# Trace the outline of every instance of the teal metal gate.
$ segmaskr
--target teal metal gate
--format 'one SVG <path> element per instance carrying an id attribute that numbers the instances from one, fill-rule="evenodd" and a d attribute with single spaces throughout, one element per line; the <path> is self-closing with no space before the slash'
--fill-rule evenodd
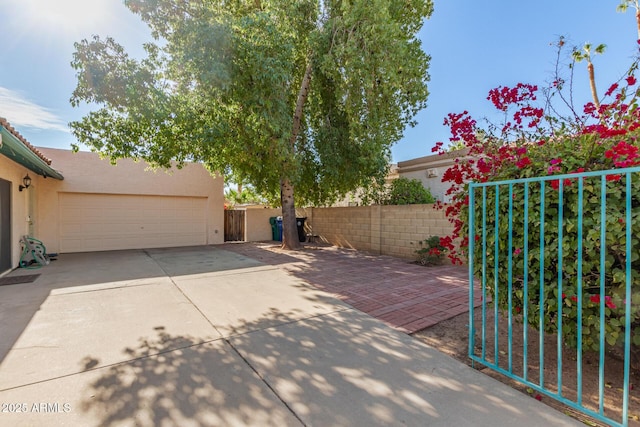
<path id="1" fill-rule="evenodd" d="M 640 167 L 624 169 L 482 183 L 469 184 L 468 260 L 470 281 L 469 326 L 469 355 L 472 360 L 523 383 L 533 391 L 546 395 L 599 420 L 615 426 L 627 426 L 630 413 L 631 365 L 632 355 L 639 355 L 640 345 Z M 588 378 L 598 384 L 596 400 L 583 395 L 584 363 L 597 364 L 597 378 Z M 622 408 L 615 410 L 605 405 L 605 395 L 609 388 L 622 394 Z M 620 367 L 605 364 L 607 353 L 617 354 Z M 567 379 L 564 368 L 574 362 L 576 378 Z M 481 292 L 482 305 L 474 307 L 475 292 Z"/>

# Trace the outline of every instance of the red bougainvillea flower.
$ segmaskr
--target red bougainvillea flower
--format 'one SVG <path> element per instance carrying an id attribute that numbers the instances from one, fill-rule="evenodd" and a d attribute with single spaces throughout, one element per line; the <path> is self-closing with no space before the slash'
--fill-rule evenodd
<path id="1" fill-rule="evenodd" d="M 578 300 L 577 296 L 573 295 L 570 299 L 574 302 L 577 302 Z"/>
<path id="2" fill-rule="evenodd" d="M 548 175 L 552 175 L 556 173 L 561 171 L 561 168 L 557 166 L 551 166 L 547 168 L 547 171 Z"/>
<path id="3" fill-rule="evenodd" d="M 450 139 L 451 142 L 463 141 L 467 143 L 473 142 L 477 140 L 476 133 L 476 121 L 470 117 L 468 111 L 465 111 L 460 114 L 449 113 L 444 121 L 444 125 L 449 126 L 452 135 Z"/>
<path id="4" fill-rule="evenodd" d="M 609 138 L 613 137 L 626 135 L 629 131 L 627 129 L 615 128 L 609 128 L 608 126 L 601 124 L 597 124 L 593 125 L 588 125 L 584 127 L 581 133 L 584 134 L 597 134 L 601 138 Z M 602 105 L 600 110 L 603 110 Z"/>
<path id="5" fill-rule="evenodd" d="M 607 91 L 606 93 L 605 91 L 605 96 L 611 96 L 613 92 L 617 89 L 619 85 L 616 83 L 615 83 L 611 85 Z"/>
<path id="6" fill-rule="evenodd" d="M 550 183 L 551 187 L 555 190 L 558 190 L 560 186 L 560 180 L 551 180 Z M 569 179 L 564 179 L 563 182 L 563 187 L 567 187 L 571 185 L 571 180 Z"/>
<path id="7" fill-rule="evenodd" d="M 532 163 L 529 157 L 524 157 L 522 158 L 516 162 L 516 166 L 520 169 L 522 169 Z"/>
<path id="8" fill-rule="evenodd" d="M 627 84 L 630 86 L 632 86 L 636 84 L 636 80 L 635 76 L 628 76 L 626 79 Z"/>
<path id="9" fill-rule="evenodd" d="M 543 116 L 544 112 L 541 108 L 534 108 L 529 106 L 525 106 L 515 113 L 513 117 L 515 122 L 519 125 L 521 125 L 524 118 L 531 118 L 531 122 L 528 125 L 529 128 L 535 127 L 539 122 Z"/>
<path id="10" fill-rule="evenodd" d="M 480 158 L 477 162 L 477 166 L 478 170 L 481 174 L 486 174 L 490 172 L 491 171 L 491 167 L 489 163 L 484 159 Z"/>
<path id="11" fill-rule="evenodd" d="M 561 172 L 561 167 L 559 166 L 562 162 L 562 159 L 557 158 L 559 159 L 551 159 L 550 161 L 551 167 L 550 165 L 547 169 L 547 174 L 550 175 L 560 172 Z M 558 189 L 558 185 L 557 181 L 552 181 L 552 186 L 554 189 Z"/>
<path id="12" fill-rule="evenodd" d="M 596 112 L 597 110 L 595 104 L 591 102 L 588 103 L 584 105 L 584 113 L 588 115 L 592 115 L 593 116 Z"/>
<path id="13" fill-rule="evenodd" d="M 535 92 L 538 90 L 538 86 L 527 84 L 519 83 L 513 88 L 505 87 L 501 86 L 490 90 L 489 95 L 487 99 L 491 101 L 498 110 L 503 111 L 507 111 L 509 105 L 512 105 L 531 100 L 536 100 Z"/>
<path id="14" fill-rule="evenodd" d="M 455 247 L 453 243 L 453 239 L 449 236 L 445 236 L 440 238 L 440 246 L 441 246 L 451 251 L 455 249 Z"/>
<path id="15" fill-rule="evenodd" d="M 514 251 L 514 255 L 516 256 L 520 254 L 522 252 L 520 248 L 516 248 Z"/>
<path id="16" fill-rule="evenodd" d="M 605 299 L 605 304 L 608 308 L 612 309 L 616 309 L 617 307 L 613 302 L 610 296 L 606 296 Z"/>
<path id="17" fill-rule="evenodd" d="M 614 166 L 622 168 L 634 166 L 640 163 L 639 148 L 624 141 L 620 141 L 620 142 L 605 152 L 605 157 L 613 160 Z"/>
<path id="18" fill-rule="evenodd" d="M 613 302 L 611 296 L 605 296 L 604 298 L 606 306 L 611 309 L 615 309 L 618 307 Z M 591 295 L 589 299 L 591 302 L 596 304 L 600 304 L 601 300 L 599 295 Z"/>

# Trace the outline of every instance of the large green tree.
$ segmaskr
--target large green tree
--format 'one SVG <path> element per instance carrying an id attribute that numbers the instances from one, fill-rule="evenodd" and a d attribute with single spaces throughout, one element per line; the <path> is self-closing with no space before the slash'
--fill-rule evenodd
<path id="1" fill-rule="evenodd" d="M 76 43 L 72 65 L 77 71 L 77 86 L 71 98 L 72 104 L 89 103 L 100 107 L 70 125 L 78 140 L 113 160 L 126 157 L 142 159 L 160 167 L 168 167 L 172 161 L 201 161 L 213 172 L 232 173 L 264 194 L 280 194 L 284 225 L 284 246 L 293 249 L 299 246 L 295 223 L 294 187 L 297 201 L 321 203 L 364 185 L 385 172 L 391 145 L 400 139 L 403 132 L 426 102 L 429 59 L 416 36 L 433 7 L 429 0 L 125 0 L 126 6 L 150 26 L 155 42 L 145 45 L 146 59 L 132 59 L 114 39 L 97 37 Z"/>

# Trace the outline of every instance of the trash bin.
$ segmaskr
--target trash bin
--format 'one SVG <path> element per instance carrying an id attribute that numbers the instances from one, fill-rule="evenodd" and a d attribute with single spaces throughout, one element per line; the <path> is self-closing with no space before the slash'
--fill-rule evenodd
<path id="1" fill-rule="evenodd" d="M 278 228 L 277 221 L 277 217 L 270 217 L 269 220 L 271 226 L 272 232 L 272 240 L 277 241 L 281 240 L 281 233 Z"/>
<path id="2" fill-rule="evenodd" d="M 274 240 L 281 241 L 283 240 L 283 221 L 281 216 L 278 216 L 276 219 L 277 231 L 277 238 Z"/>
<path id="3" fill-rule="evenodd" d="M 305 242 L 306 240 L 306 234 L 304 228 L 305 222 L 307 218 L 305 217 L 303 218 L 296 218 L 296 222 L 299 240 L 301 242 Z"/>

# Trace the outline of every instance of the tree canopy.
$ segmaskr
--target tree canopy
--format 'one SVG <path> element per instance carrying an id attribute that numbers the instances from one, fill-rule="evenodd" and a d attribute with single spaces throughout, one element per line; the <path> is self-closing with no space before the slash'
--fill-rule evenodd
<path id="1" fill-rule="evenodd" d="M 281 194 L 285 229 L 293 211 L 291 236 L 295 235 L 294 187 L 297 202 L 324 203 L 369 182 L 385 173 L 391 145 L 400 139 L 406 126 L 412 125 L 415 114 L 426 105 L 429 58 L 416 35 L 432 11 L 432 1 L 416 0 L 125 0 L 126 6 L 149 26 L 155 41 L 145 45 L 146 58 L 135 60 L 114 39 L 97 37 L 76 43 L 72 64 L 77 72 L 77 86 L 70 99 L 73 106 L 86 102 L 100 107 L 70 125 L 77 140 L 113 160 L 126 157 L 142 159 L 156 166 L 167 167 L 173 162 L 196 161 L 204 163 L 211 172 L 232 173 L 264 194 Z"/>

